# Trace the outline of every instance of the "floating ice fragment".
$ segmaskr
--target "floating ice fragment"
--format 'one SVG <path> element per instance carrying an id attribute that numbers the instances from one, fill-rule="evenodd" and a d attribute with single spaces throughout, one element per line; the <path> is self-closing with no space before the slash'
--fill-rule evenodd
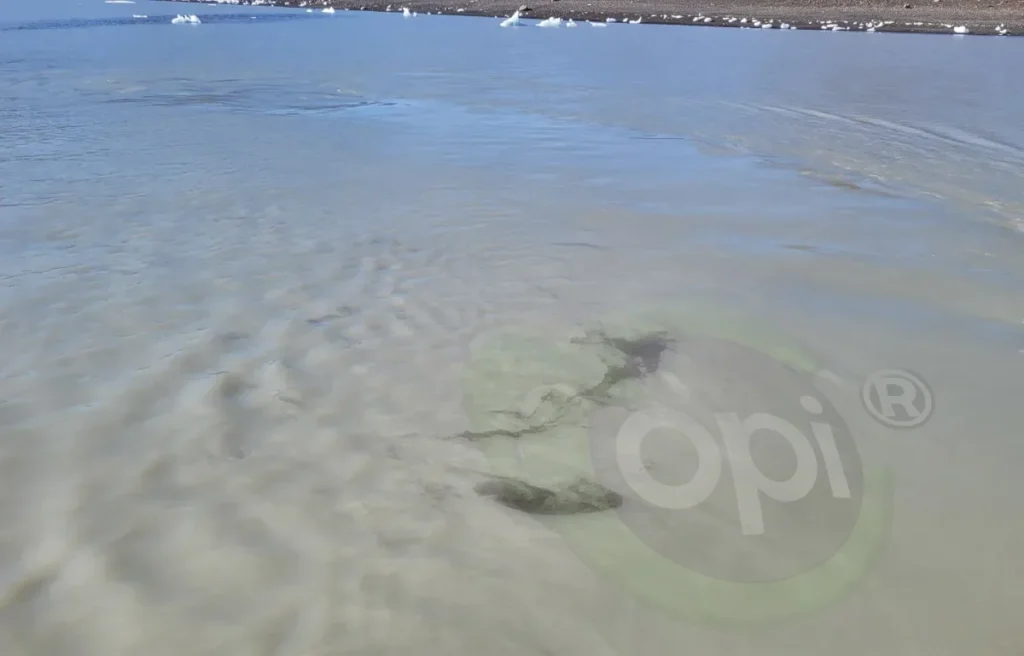
<path id="1" fill-rule="evenodd" d="M 965 34 L 969 33 L 968 27 L 961 25 L 953 28 L 954 33 L 959 34 Z"/>
<path id="2" fill-rule="evenodd" d="M 500 25 L 502 27 L 519 26 L 521 22 L 520 12 L 517 10 L 514 14 L 503 21 Z"/>
<path id="3" fill-rule="evenodd" d="M 322 9 L 322 13 L 329 14 L 334 14 L 336 10 L 332 7 L 324 7 L 326 8 Z"/>
<path id="4" fill-rule="evenodd" d="M 537 27 L 560 27 L 562 24 L 562 18 L 551 17 L 543 20 L 537 24 Z"/>
<path id="5" fill-rule="evenodd" d="M 570 18 L 566 21 L 565 26 L 570 28 L 575 27 L 577 27 L 577 23 Z"/>
<path id="6" fill-rule="evenodd" d="M 407 18 L 412 17 L 412 13 L 409 9 L 408 7 L 403 7 L 403 17 Z"/>
<path id="7" fill-rule="evenodd" d="M 200 24 L 201 22 L 199 18 L 195 15 L 183 15 L 179 14 L 174 17 L 171 22 L 173 24 Z"/>

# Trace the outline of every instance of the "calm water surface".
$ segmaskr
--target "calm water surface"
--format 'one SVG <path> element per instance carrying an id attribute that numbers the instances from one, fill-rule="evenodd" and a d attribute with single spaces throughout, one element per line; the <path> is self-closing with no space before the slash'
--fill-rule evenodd
<path id="1" fill-rule="evenodd" d="M 1024 86 L 1019 79 L 1024 40 L 632 26 L 500 29 L 497 20 L 168 4 L 8 0 L 0 9 L 0 588 L 0 651 L 14 655 L 610 654 L 1014 654 L 1022 654 L 1024 441 Z M 892 472 L 892 524 L 878 556 L 850 588 L 809 612 L 752 629 L 739 620 L 711 623 L 637 593 L 631 561 L 595 568 L 563 539 L 570 518 L 539 521 L 474 494 L 467 471 L 483 466 L 477 445 L 451 437 L 472 427 L 464 401 L 473 345 L 499 329 L 556 336 L 651 311 L 706 316 L 727 313 L 747 332 L 781 334 L 815 354 L 827 375 L 822 385 L 854 435 L 866 467 Z M 931 419 L 911 431 L 875 423 L 860 400 L 863 377 L 890 368 L 911 369 L 927 380 L 935 401 Z M 687 609 L 713 604 L 714 582 L 674 592 Z M 200 15 L 202 25 L 171 25 L 182 10 Z M 510 371 L 532 355 L 511 355 Z"/>

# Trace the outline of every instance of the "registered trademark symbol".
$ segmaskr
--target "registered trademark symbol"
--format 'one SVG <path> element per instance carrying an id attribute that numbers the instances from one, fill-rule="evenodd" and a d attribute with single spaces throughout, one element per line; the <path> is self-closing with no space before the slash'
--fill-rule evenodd
<path id="1" fill-rule="evenodd" d="M 931 389 L 921 376 L 907 370 L 894 370 L 876 371 L 866 378 L 862 387 L 861 396 L 864 407 L 875 419 L 884 425 L 894 428 L 913 428 L 924 424 L 930 417 L 934 409 L 934 401 Z"/>

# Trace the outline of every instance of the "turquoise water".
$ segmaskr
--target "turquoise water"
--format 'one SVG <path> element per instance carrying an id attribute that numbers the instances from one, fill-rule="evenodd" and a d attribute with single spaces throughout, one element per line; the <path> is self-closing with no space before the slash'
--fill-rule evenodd
<path id="1" fill-rule="evenodd" d="M 196 5 L 13 0 L 0 7 L 0 462 L 6 486 L 0 505 L 0 643 L 4 654 L 675 654 L 1017 654 L 1023 573 L 1012 546 L 1024 539 L 1019 514 L 1024 343 L 1024 131 L 1021 39 L 624 25 L 501 29 L 496 19 Z M 784 335 L 818 356 L 832 396 L 869 468 L 890 470 L 894 486 L 892 534 L 857 586 L 813 612 L 758 632 L 744 630 L 741 608 L 722 627 L 637 592 L 622 561 L 611 577 L 567 546 L 558 530 L 474 495 L 459 467 L 480 466 L 475 447 L 447 438 L 469 428 L 463 392 L 472 343 L 500 328 L 559 336 L 594 321 L 626 321 L 647 311 L 740 316 L 729 328 Z M 860 381 L 876 369 L 909 368 L 927 379 L 935 398 L 935 416 L 915 430 L 895 431 L 874 423 L 860 402 Z M 683 589 L 681 607 L 713 606 L 707 590 Z M 176 13 L 196 13 L 200 25 L 171 25 Z"/>

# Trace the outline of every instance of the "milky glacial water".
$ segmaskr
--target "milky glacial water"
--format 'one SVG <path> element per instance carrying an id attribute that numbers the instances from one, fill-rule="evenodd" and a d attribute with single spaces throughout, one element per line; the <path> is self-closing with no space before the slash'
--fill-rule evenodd
<path id="1" fill-rule="evenodd" d="M 0 7 L 0 642 L 4 655 L 621 654 L 1021 654 L 1024 416 L 1024 85 L 1019 81 L 1024 42 L 1014 39 L 620 25 L 502 29 L 491 19 L 192 5 L 12 0 Z M 617 550 L 602 561 L 612 515 L 538 517 L 476 494 L 473 477 L 490 463 L 473 417 L 526 369 L 586 378 L 538 345 L 596 325 L 642 323 L 649 312 L 689 317 L 717 339 L 741 332 L 772 346 L 779 337 L 816 357 L 820 385 L 854 438 L 865 471 L 888 471 L 891 487 L 873 558 L 840 568 L 841 593 L 820 578 L 766 605 L 802 610 L 752 626 L 749 606 L 761 591 L 679 576 L 690 561 L 647 566 Z M 784 396 L 791 389 L 761 362 L 697 341 L 665 361 L 703 401 L 739 386 Z M 874 421 L 861 399 L 862 380 L 882 369 L 908 369 L 926 380 L 935 403 L 927 423 L 901 431 Z M 535 336 L 498 356 L 479 345 L 508 332 Z M 833 532 L 832 514 L 805 516 L 786 538 L 820 525 Z M 481 358 L 500 374 L 497 393 L 474 376 Z M 176 13 L 196 13 L 201 25 L 171 25 Z"/>

